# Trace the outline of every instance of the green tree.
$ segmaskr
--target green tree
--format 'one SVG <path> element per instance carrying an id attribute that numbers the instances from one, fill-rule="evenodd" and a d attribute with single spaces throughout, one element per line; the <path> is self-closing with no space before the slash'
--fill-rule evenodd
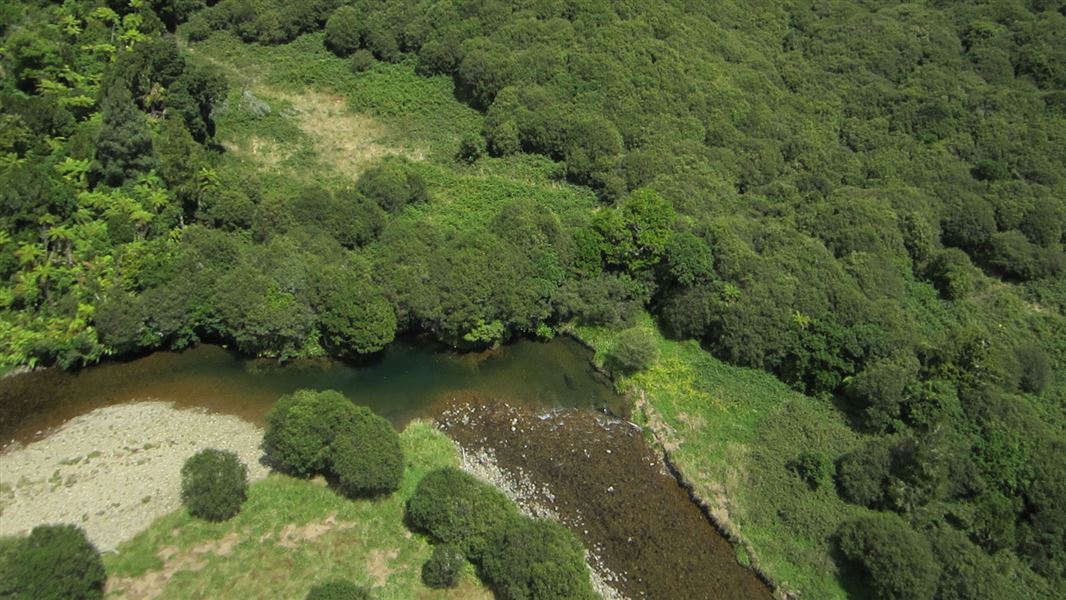
<path id="1" fill-rule="evenodd" d="M 391 493 L 399 488 L 404 468 L 404 459 L 398 434 L 389 422 L 366 407 L 349 404 L 350 408 L 346 410 L 340 421 L 335 424 L 333 438 L 328 451 L 329 471 L 338 478 L 341 490 L 349 497 L 371 496 Z"/>
<path id="2" fill-rule="evenodd" d="M 82 600 L 103 598 L 106 574 L 99 552 L 79 527 L 67 524 L 41 525 L 34 528 L 26 538 L 19 540 L 14 553 L 8 560 L 2 579 L 10 579 L 9 587 L 15 592 L 14 598 L 29 598 L 44 600 Z"/>
<path id="3" fill-rule="evenodd" d="M 128 88 L 120 81 L 109 89 L 101 104 L 102 124 L 96 139 L 95 159 L 91 167 L 94 181 L 116 187 L 154 168 L 157 164 L 152 144 L 152 139 L 143 115 L 137 109 Z"/>
<path id="4" fill-rule="evenodd" d="M 465 556 L 459 548 L 450 544 L 440 544 L 435 546 L 430 558 L 423 564 L 421 572 L 422 581 L 427 587 L 441 589 L 455 587 L 458 583 L 463 568 L 467 562 Z"/>
<path id="5" fill-rule="evenodd" d="M 485 539 L 491 529 L 503 523 L 516 512 L 514 505 L 502 492 L 462 471 L 449 467 L 432 471 L 423 477 L 407 504 L 406 511 L 407 519 L 415 528 L 428 532 L 435 540 L 447 544 L 455 544 L 468 556 L 478 561 L 485 548 Z"/>
<path id="6" fill-rule="evenodd" d="M 234 452 L 208 448 L 196 453 L 185 461 L 181 471 L 181 495 L 183 503 L 193 516 L 211 521 L 224 521 L 236 515 L 247 497 L 247 469 Z"/>
<path id="7" fill-rule="evenodd" d="M 846 559 L 860 568 L 871 597 L 881 600 L 932 600 L 937 587 L 940 570 L 928 541 L 897 516 L 886 512 L 845 522 L 837 532 L 837 544 L 842 554 Z"/>
<path id="8" fill-rule="evenodd" d="M 337 267 L 328 267 L 316 281 L 316 298 L 315 309 L 323 343 L 329 349 L 341 354 L 366 354 L 380 351 L 394 339 L 397 328 L 397 322 L 393 307 L 378 289 L 367 279 L 356 275 L 348 269 Z"/>
<path id="9" fill-rule="evenodd" d="M 483 577 L 504 600 L 515 600 L 537 598 L 566 598 L 576 600 L 595 598 L 584 558 L 584 549 L 570 531 L 558 523 L 515 516 L 494 528 L 489 534 L 484 555 L 480 562 L 480 571 Z"/>
<path id="10" fill-rule="evenodd" d="M 267 426 L 263 441 L 264 451 L 273 464 L 282 470 L 297 476 L 305 476 L 324 471 L 330 467 L 330 452 L 336 433 L 338 424 L 349 414 L 353 405 L 340 393 L 332 391 L 299 390 L 288 395 L 282 396 L 266 416 Z"/>
<path id="11" fill-rule="evenodd" d="M 341 6 L 327 19 L 325 27 L 325 43 L 328 48 L 339 56 L 347 56 L 359 49 L 362 43 L 362 29 L 363 25 L 360 12 L 352 6 Z"/>

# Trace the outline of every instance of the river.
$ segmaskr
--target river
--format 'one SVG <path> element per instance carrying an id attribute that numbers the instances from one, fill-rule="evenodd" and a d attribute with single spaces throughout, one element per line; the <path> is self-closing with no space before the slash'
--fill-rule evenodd
<path id="1" fill-rule="evenodd" d="M 483 353 L 453 353 L 424 343 L 397 342 L 372 359 L 357 364 L 327 359 L 286 362 L 247 358 L 219 346 L 203 345 L 181 352 L 159 352 L 131 360 L 110 362 L 71 373 L 50 369 L 0 379 L 0 434 L 4 448 L 41 439 L 69 420 L 101 407 L 153 399 L 172 402 L 179 408 L 198 408 L 223 414 L 231 414 L 260 425 L 279 396 L 301 388 L 334 389 L 383 415 L 400 429 L 414 417 L 442 418 L 446 428 L 467 450 L 489 450 L 497 455 L 500 467 L 553 489 L 558 515 L 618 578 L 617 585 L 627 597 L 671 598 L 682 592 L 689 598 L 771 598 L 770 593 L 752 572 L 737 563 L 732 549 L 662 467 L 635 428 L 605 414 L 627 417 L 627 403 L 591 365 L 589 351 L 569 337 L 546 342 L 523 340 Z M 448 422 L 447 415 L 464 409 L 483 418 Z M 554 458 L 579 456 L 582 460 Z"/>

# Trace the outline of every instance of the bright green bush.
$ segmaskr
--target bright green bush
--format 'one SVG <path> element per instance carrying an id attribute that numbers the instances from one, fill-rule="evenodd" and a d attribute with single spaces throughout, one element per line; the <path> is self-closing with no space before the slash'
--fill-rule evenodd
<path id="1" fill-rule="evenodd" d="M 426 531 L 439 542 L 456 544 L 470 557 L 476 560 L 483 550 L 487 533 L 516 513 L 513 503 L 500 491 L 455 468 L 445 468 L 430 472 L 421 480 L 407 505 L 407 518 L 414 527 Z"/>
<path id="2" fill-rule="evenodd" d="M 234 452 L 208 448 L 195 454 L 186 460 L 182 468 L 181 497 L 184 504 L 192 516 L 212 521 L 224 521 L 236 515 L 247 497 L 247 469 Z"/>
<path id="3" fill-rule="evenodd" d="M 340 487 L 350 497 L 390 493 L 398 488 L 403 474 L 404 462 L 398 434 L 388 421 L 365 407 L 353 405 L 337 426 L 329 452 L 330 471 L 339 479 Z"/>
<path id="4" fill-rule="evenodd" d="M 619 334 L 614 345 L 608 353 L 605 359 L 605 365 L 612 372 L 631 374 L 645 369 L 652 365 L 658 357 L 658 347 L 654 338 L 648 330 L 641 328 L 632 328 Z"/>
<path id="5" fill-rule="evenodd" d="M 347 580 L 332 580 L 312 587 L 305 600 L 368 600 L 372 597 L 367 590 Z"/>
<path id="6" fill-rule="evenodd" d="M 434 547 L 431 557 L 423 564 L 421 574 L 423 583 L 428 587 L 440 589 L 454 587 L 458 583 L 463 567 L 466 563 L 465 556 L 459 548 L 450 544 L 441 544 Z"/>
<path id="7" fill-rule="evenodd" d="M 264 449 L 269 459 L 278 469 L 297 476 L 305 476 L 326 470 L 329 465 L 329 450 L 333 441 L 337 425 L 350 411 L 352 404 L 341 393 L 330 391 L 298 390 L 292 394 L 283 396 L 266 416 L 267 429 L 264 435 Z"/>
<path id="8" fill-rule="evenodd" d="M 484 580 L 505 600 L 564 598 L 572 600 L 591 599 L 597 597 L 592 588 L 582 546 L 569 530 L 554 522 L 515 517 L 501 524 L 491 531 L 487 539 L 485 552 L 480 562 L 480 572 Z"/>
<path id="9" fill-rule="evenodd" d="M 106 574 L 99 552 L 87 538 L 81 529 L 72 524 L 36 526 L 27 537 L 18 541 L 6 557 L 3 572 L 0 576 L 0 590 L 12 592 L 11 598 L 42 600 L 73 600 L 103 598 Z"/>

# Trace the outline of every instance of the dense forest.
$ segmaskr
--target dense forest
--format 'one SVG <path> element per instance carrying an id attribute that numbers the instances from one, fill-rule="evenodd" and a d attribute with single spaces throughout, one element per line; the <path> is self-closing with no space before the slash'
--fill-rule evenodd
<path id="1" fill-rule="evenodd" d="M 796 390 L 835 406 L 866 441 L 841 457 L 811 447 L 790 466 L 814 488 L 830 477 L 841 499 L 873 510 L 838 527 L 832 540 L 848 590 L 878 598 L 1052 598 L 1066 588 L 1066 4 L 1057 0 L 953 2 L 825 1 L 723 2 L 568 0 L 221 0 L 70 0 L 60 3 L 15 1 L 0 6 L 3 81 L 0 95 L 0 363 L 74 368 L 114 356 L 216 340 L 250 354 L 285 359 L 326 354 L 353 357 L 379 351 L 401 333 L 428 333 L 454 348 L 483 348 L 521 336 L 550 337 L 571 322 L 626 329 L 647 310 L 670 339 L 695 339 L 719 360 L 769 372 Z M 270 178 L 237 163 L 217 135 L 218 121 L 278 117 L 196 48 L 204 43 L 267 48 L 313 43 L 355 79 L 397 68 L 449 86 L 479 125 L 449 136 L 426 160 L 400 155 L 379 158 L 353 180 Z M 550 180 L 543 195 L 516 193 L 502 185 L 477 192 L 503 198 L 497 210 L 448 192 L 449 174 L 479 170 L 533 171 Z M 460 206 L 452 219 L 428 217 L 444 197 Z M 309 79 L 333 73 L 317 62 L 303 65 Z"/>

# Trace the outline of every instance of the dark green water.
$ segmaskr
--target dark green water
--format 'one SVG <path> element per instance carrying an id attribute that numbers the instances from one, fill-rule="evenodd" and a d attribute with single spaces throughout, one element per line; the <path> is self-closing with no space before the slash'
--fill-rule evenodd
<path id="1" fill-rule="evenodd" d="M 617 414 L 625 410 L 622 402 L 605 379 L 590 366 L 588 350 L 568 337 L 547 342 L 521 341 L 488 352 L 459 354 L 405 342 L 395 343 L 374 361 L 357 365 L 327 359 L 299 361 L 283 364 L 268 360 L 248 359 L 218 346 L 202 345 L 181 353 L 159 352 L 132 361 L 107 363 L 70 374 L 53 369 L 0 379 L 0 434 L 5 446 L 11 441 L 30 442 L 72 418 L 102 406 L 148 399 L 172 401 L 179 407 L 195 407 L 239 416 L 262 425 L 265 414 L 280 396 L 300 388 L 333 389 L 341 391 L 358 404 L 367 405 L 400 427 L 410 419 L 431 414 L 435 406 L 449 401 L 456 395 L 503 399 L 535 407 L 607 408 Z"/>

